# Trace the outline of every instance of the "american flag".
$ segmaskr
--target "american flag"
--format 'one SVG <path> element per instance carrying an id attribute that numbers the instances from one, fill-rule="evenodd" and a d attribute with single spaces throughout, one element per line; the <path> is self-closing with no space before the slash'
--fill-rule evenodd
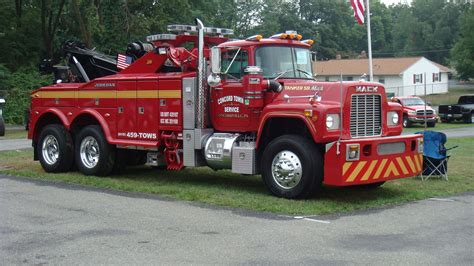
<path id="1" fill-rule="evenodd" d="M 124 69 L 128 67 L 132 62 L 132 57 L 127 56 L 122 54 L 118 54 L 117 57 L 117 68 L 122 69 Z"/>
<path id="2" fill-rule="evenodd" d="M 364 24 L 364 15 L 365 11 L 364 0 L 351 0 L 351 4 L 354 11 L 354 16 L 359 24 Z"/>

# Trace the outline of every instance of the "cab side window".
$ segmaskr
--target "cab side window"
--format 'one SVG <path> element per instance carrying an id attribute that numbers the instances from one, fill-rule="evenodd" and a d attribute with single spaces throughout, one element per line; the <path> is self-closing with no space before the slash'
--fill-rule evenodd
<path id="1" fill-rule="evenodd" d="M 248 52 L 244 50 L 228 50 L 223 52 L 221 56 L 222 60 L 221 64 L 223 73 L 228 69 L 228 71 L 224 78 L 227 80 L 240 80 L 244 74 L 244 70 L 248 65 Z M 235 56 L 235 59 L 232 63 L 232 60 Z"/>

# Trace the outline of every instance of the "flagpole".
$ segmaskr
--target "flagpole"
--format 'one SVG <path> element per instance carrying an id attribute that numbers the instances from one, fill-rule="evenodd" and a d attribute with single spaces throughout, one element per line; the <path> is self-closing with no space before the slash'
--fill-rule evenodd
<path id="1" fill-rule="evenodd" d="M 372 55 L 371 36 L 370 16 L 370 9 L 369 4 L 370 0 L 368 0 L 366 1 L 367 11 L 367 26 L 368 44 L 368 49 L 369 61 L 369 65 L 370 81 L 373 81 L 373 72 Z"/>

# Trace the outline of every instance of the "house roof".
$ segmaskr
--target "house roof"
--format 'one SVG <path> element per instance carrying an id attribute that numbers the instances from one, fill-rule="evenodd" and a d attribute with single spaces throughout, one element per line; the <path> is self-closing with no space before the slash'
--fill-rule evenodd
<path id="1" fill-rule="evenodd" d="M 368 58 L 362 59 L 346 59 L 322 61 L 313 62 L 313 68 L 316 73 L 321 76 L 328 75 L 338 75 L 342 72 L 343 75 L 360 75 L 369 73 L 368 64 Z M 374 75 L 398 75 L 403 72 L 412 65 L 425 57 L 402 57 L 398 58 L 373 58 L 373 69 Z M 441 72 L 452 72 L 449 68 L 426 59 L 438 67 L 439 67 Z"/>

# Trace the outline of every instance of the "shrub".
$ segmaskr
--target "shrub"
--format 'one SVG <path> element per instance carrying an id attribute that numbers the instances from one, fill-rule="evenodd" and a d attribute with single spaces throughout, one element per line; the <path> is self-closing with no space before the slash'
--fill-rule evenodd
<path id="1" fill-rule="evenodd" d="M 30 103 L 30 93 L 34 90 L 46 85 L 51 84 L 52 78 L 50 75 L 40 75 L 36 69 L 32 68 L 21 68 L 12 74 L 4 67 L 0 64 L 0 88 L 3 92 L 6 102 L 4 107 L 3 116 L 7 124 L 24 124 L 25 112 Z"/>

